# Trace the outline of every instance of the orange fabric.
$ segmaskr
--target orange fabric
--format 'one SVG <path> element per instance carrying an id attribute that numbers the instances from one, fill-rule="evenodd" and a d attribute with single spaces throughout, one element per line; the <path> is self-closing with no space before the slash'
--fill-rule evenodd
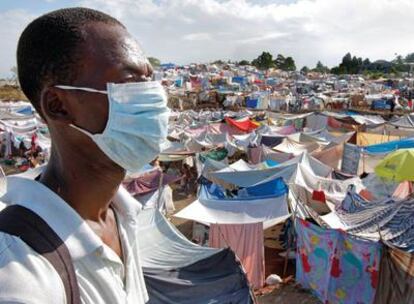
<path id="1" fill-rule="evenodd" d="M 224 120 L 231 126 L 236 127 L 236 128 L 245 132 L 250 132 L 258 127 L 258 124 L 253 123 L 249 118 L 245 118 L 240 120 L 236 120 L 228 117 Z"/>
<path id="2" fill-rule="evenodd" d="M 374 198 L 371 192 L 365 189 L 364 189 L 360 191 L 359 195 L 363 198 L 368 201 L 370 201 L 374 200 Z"/>
<path id="3" fill-rule="evenodd" d="M 210 224 L 209 241 L 209 247 L 222 248 L 230 247 L 239 259 L 245 270 L 250 284 L 255 288 L 260 288 L 264 286 L 264 277 L 265 273 L 264 260 L 264 246 L 263 223 L 255 223 L 251 224 Z"/>

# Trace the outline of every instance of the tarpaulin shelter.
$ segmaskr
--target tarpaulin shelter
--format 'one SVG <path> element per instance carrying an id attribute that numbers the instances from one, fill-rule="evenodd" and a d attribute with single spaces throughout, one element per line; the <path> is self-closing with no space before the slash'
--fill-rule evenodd
<path id="1" fill-rule="evenodd" d="M 402 149 L 389 154 L 378 165 L 375 169 L 375 173 L 380 177 L 392 180 L 399 181 L 414 181 L 414 149 Z"/>
<path id="2" fill-rule="evenodd" d="M 215 184 L 201 185 L 199 196 L 197 200 L 179 212 L 174 216 L 192 220 L 210 225 L 210 246 L 217 247 L 229 247 L 233 249 L 241 261 L 246 270 L 249 281 L 256 289 L 264 286 L 264 259 L 263 230 L 276 224 L 283 222 L 289 215 L 286 199 L 287 187 L 281 179 L 276 179 L 269 182 L 239 190 L 237 196 L 229 197 L 223 189 Z"/>
<path id="3" fill-rule="evenodd" d="M 377 304 L 402 303 L 414 303 L 414 255 L 395 248 L 387 247 L 383 252 L 380 268 L 378 287 L 374 303 Z"/>
<path id="4" fill-rule="evenodd" d="M 240 130 L 245 132 L 249 132 L 255 129 L 259 126 L 259 124 L 252 122 L 248 117 L 240 119 L 233 119 L 229 117 L 226 117 L 225 119 L 227 123 L 228 124 Z"/>
<path id="5" fill-rule="evenodd" d="M 265 167 L 260 164 L 255 166 L 245 166 L 244 169 L 239 166 L 230 166 L 214 172 L 210 172 L 210 176 L 218 180 L 241 187 L 250 187 L 256 185 L 281 177 L 285 181 L 291 181 L 292 178 L 297 170 L 298 164 L 301 164 L 306 167 L 317 176 L 327 177 L 332 172 L 332 168 L 322 163 L 306 153 L 303 153 L 274 167 Z M 237 163 L 241 165 L 241 162 Z"/>
<path id="6" fill-rule="evenodd" d="M 402 140 L 392 141 L 388 142 L 374 145 L 367 146 L 363 148 L 363 152 L 373 154 L 387 153 L 400 149 L 405 149 L 414 148 L 414 138 L 407 138 Z"/>
<path id="7" fill-rule="evenodd" d="M 155 191 L 160 188 L 171 183 L 179 181 L 181 177 L 163 173 L 160 169 L 156 168 L 156 169 L 144 173 L 138 176 L 134 176 L 133 178 L 127 179 L 123 182 L 123 184 L 127 190 L 131 195 L 143 195 Z"/>
<path id="8" fill-rule="evenodd" d="M 227 303 L 248 304 L 253 303 L 253 297 L 244 273 L 233 252 L 227 249 L 217 249 L 202 247 L 190 242 L 155 209 L 148 209 L 140 212 L 137 221 L 139 251 L 146 285 L 148 291 L 150 304 L 167 303 Z"/>
<path id="9" fill-rule="evenodd" d="M 414 127 L 414 115 L 412 114 L 407 114 L 403 116 L 393 120 L 389 121 L 388 124 L 397 127 L 402 128 L 406 128 L 413 129 Z"/>
<path id="10" fill-rule="evenodd" d="M 279 185 L 274 188 L 270 184 L 265 186 L 269 192 L 264 195 L 257 195 L 258 188 L 248 188 L 243 191 L 246 195 L 240 195 L 232 198 L 226 197 L 222 189 L 213 184 L 209 186 L 205 185 L 201 185 L 199 198 L 173 216 L 193 220 L 202 223 L 242 224 L 265 222 L 265 229 L 275 224 L 275 221 L 280 221 L 286 219 L 288 212 L 286 201 L 286 188 L 278 180 Z"/>

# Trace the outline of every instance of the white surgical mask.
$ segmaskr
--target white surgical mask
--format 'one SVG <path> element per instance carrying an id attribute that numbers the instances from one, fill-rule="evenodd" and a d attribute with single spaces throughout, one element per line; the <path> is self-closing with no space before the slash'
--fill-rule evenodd
<path id="1" fill-rule="evenodd" d="M 130 173 L 136 173 L 145 165 L 156 157 L 164 147 L 168 131 L 168 122 L 170 110 L 167 107 L 167 98 L 166 93 L 160 83 L 155 82 L 124 83 L 120 84 L 107 83 L 107 91 L 102 91 L 88 88 L 59 85 L 55 87 L 67 90 L 79 90 L 107 94 L 109 103 L 109 108 L 108 121 L 102 134 L 92 134 L 86 130 L 74 125 L 70 125 L 90 137 L 105 154 L 112 160 Z"/>

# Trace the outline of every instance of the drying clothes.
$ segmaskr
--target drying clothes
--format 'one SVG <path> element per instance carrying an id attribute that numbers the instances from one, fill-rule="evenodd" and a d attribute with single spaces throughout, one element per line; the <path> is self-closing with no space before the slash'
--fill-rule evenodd
<path id="1" fill-rule="evenodd" d="M 377 288 L 382 246 L 378 243 L 357 239 L 339 230 L 324 229 L 320 227 L 303 220 L 298 219 L 295 226 L 297 237 L 296 268 L 296 279 L 303 287 L 311 289 L 316 296 L 324 303 L 339 303 L 348 304 L 362 303 L 369 304 L 373 302 Z"/>
<path id="2" fill-rule="evenodd" d="M 236 224 L 232 225 L 216 224 L 211 224 L 210 227 L 209 246 L 215 248 L 223 248 L 230 247 L 235 253 L 240 260 L 246 272 L 250 284 L 255 288 L 263 287 L 264 283 L 265 268 L 264 267 L 264 248 L 263 223 L 255 223 L 253 224 Z"/>
<path id="3" fill-rule="evenodd" d="M 326 203 L 326 199 L 324 191 L 322 191 L 314 190 L 312 194 L 312 199 L 320 202 Z"/>
<path id="4" fill-rule="evenodd" d="M 376 240 L 380 239 L 379 231 L 380 232 L 382 240 L 386 241 L 394 246 L 409 252 L 414 252 L 414 222 L 413 218 L 414 212 L 414 199 L 400 200 L 387 199 L 382 201 L 376 201 L 368 203 L 360 203 L 355 207 L 353 214 L 340 209 L 337 210 L 337 214 L 340 219 L 345 225 L 348 233 L 362 237 Z"/>
<path id="5" fill-rule="evenodd" d="M 182 177 L 161 173 L 160 169 L 156 169 L 149 172 L 139 175 L 124 182 L 123 183 L 124 186 L 131 195 L 143 195 L 155 191 L 163 186 L 179 181 Z"/>

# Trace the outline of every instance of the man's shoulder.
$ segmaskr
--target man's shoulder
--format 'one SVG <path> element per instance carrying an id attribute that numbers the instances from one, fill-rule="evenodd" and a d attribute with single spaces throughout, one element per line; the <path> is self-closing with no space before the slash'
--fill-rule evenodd
<path id="1" fill-rule="evenodd" d="M 43 257 L 37 253 L 19 238 L 0 231 L 0 303 L 65 303 L 66 301 L 63 284 L 58 274 L 50 263 Z"/>

